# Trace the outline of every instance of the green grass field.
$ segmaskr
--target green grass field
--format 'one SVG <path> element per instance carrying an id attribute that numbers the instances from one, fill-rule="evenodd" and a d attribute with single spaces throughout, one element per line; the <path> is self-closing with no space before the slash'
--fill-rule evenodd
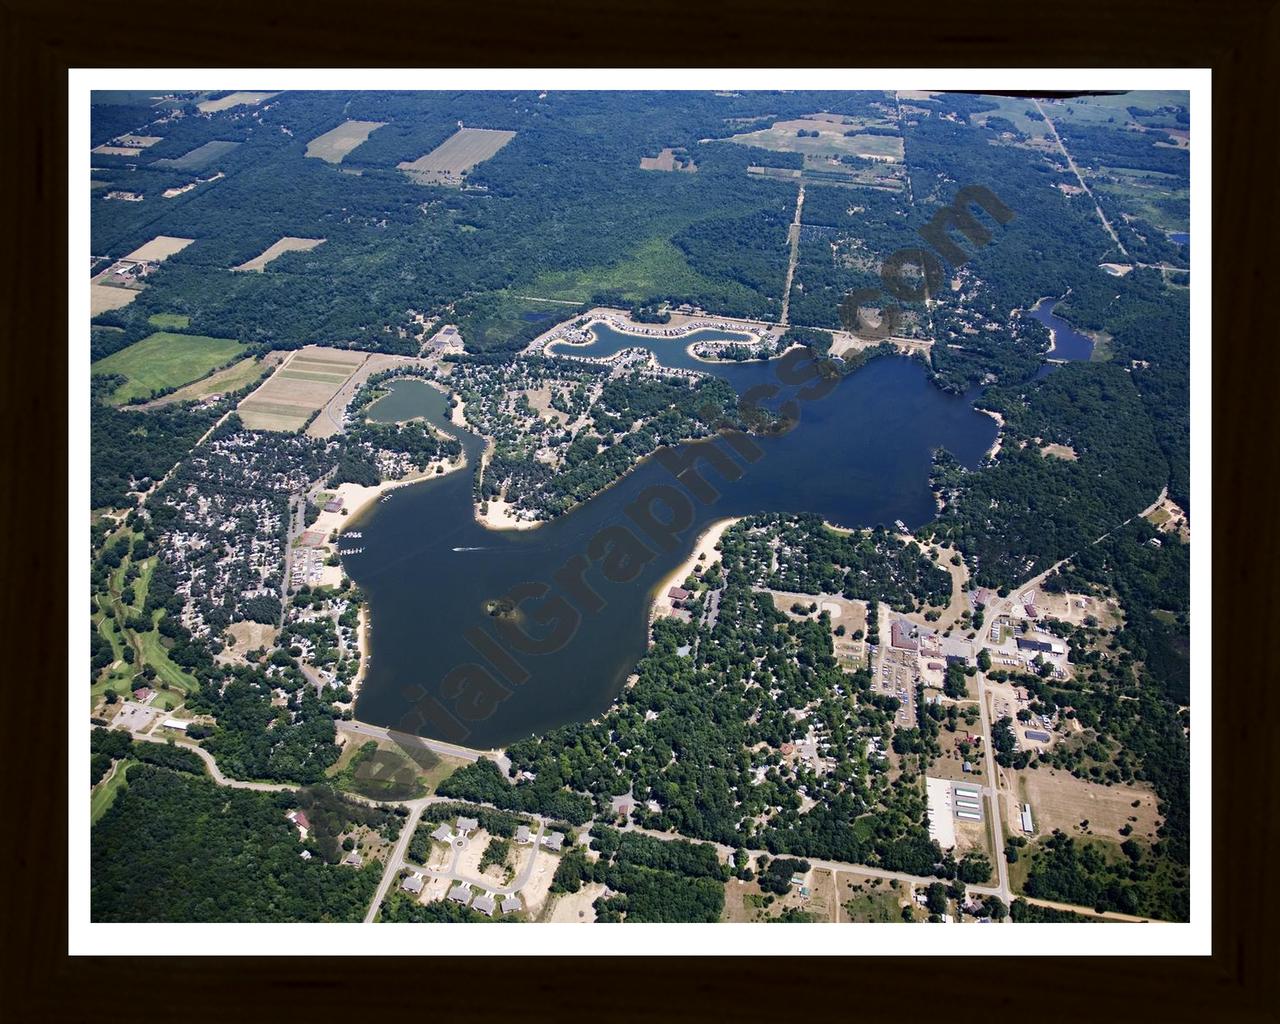
<path id="1" fill-rule="evenodd" d="M 659 236 L 644 243 L 631 255 L 615 264 L 572 271 L 544 273 L 522 291 L 527 294 L 545 298 L 586 302 L 595 294 L 601 292 L 619 293 L 631 302 L 657 294 L 718 292 L 724 285 L 709 280 L 689 266 L 682 253 L 668 238 Z"/>
<path id="2" fill-rule="evenodd" d="M 127 787 L 126 776 L 127 768 L 136 762 L 130 758 L 125 758 L 118 763 L 111 778 L 99 784 L 93 791 L 91 795 L 91 823 L 96 823 L 111 806 L 120 790 Z"/>
<path id="3" fill-rule="evenodd" d="M 158 313 L 148 317 L 148 324 L 160 329 L 186 329 L 190 323 L 190 316 L 182 314 Z"/>
<path id="4" fill-rule="evenodd" d="M 244 352 L 246 347 L 237 341 L 196 335 L 177 334 L 160 331 L 92 364 L 92 374 L 121 374 L 127 379 L 111 396 L 112 403 L 117 404 L 136 398 L 146 398 L 156 390 L 179 387 L 198 379 Z"/>
<path id="5" fill-rule="evenodd" d="M 106 667 L 94 680 L 91 689 L 91 708 L 101 699 L 107 689 L 113 689 L 124 698 L 128 696 L 134 684 L 134 677 L 149 663 L 157 673 L 151 687 L 157 691 L 153 706 L 170 711 L 180 706 L 188 694 L 199 688 L 196 680 L 171 660 L 158 629 L 138 634 L 122 625 L 131 616 L 142 612 L 155 566 L 156 555 L 139 562 L 139 576 L 134 582 L 134 603 L 126 606 L 121 596 L 130 560 L 127 556 L 110 575 L 108 596 L 110 611 L 97 610 L 91 617 L 92 625 L 110 642 L 117 667 Z M 126 646 L 136 651 L 133 664 L 122 661 Z M 122 529 L 111 536 L 107 543 L 112 543 L 130 531 Z M 153 613 L 153 621 L 158 621 L 163 612 L 158 609 Z"/>

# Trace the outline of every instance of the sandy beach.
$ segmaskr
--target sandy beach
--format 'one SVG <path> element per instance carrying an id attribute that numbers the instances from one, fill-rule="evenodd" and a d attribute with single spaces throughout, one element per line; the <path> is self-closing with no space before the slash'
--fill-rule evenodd
<path id="1" fill-rule="evenodd" d="M 531 530 L 543 525 L 544 520 L 530 520 L 518 517 L 511 511 L 513 507 L 501 499 L 493 498 L 487 502 L 486 511 L 482 513 L 479 506 L 472 505 L 476 521 L 486 528 L 493 530 Z"/>
<path id="2" fill-rule="evenodd" d="M 729 527 L 741 521 L 743 517 L 731 517 L 716 521 L 700 534 L 690 555 L 658 585 L 654 594 L 650 615 L 650 621 L 662 616 L 669 615 L 674 611 L 668 593 L 671 588 L 680 586 L 694 570 L 697 565 L 702 564 L 704 568 L 714 563 L 719 557 L 715 550 L 716 545 Z M 705 561 L 699 562 L 702 555 L 706 556 Z"/>
<path id="3" fill-rule="evenodd" d="M 367 605 L 361 605 L 358 615 L 357 640 L 360 660 L 357 671 L 348 686 L 352 694 L 352 708 L 358 699 L 360 690 L 365 676 L 369 658 L 369 618 Z"/>
<path id="4" fill-rule="evenodd" d="M 994 410 L 984 409 L 976 410 L 992 418 L 998 423 L 998 429 L 997 434 L 991 446 L 985 454 L 985 458 L 989 460 L 995 458 L 1001 450 L 1002 444 L 1005 421 L 1002 415 Z"/>
<path id="5" fill-rule="evenodd" d="M 465 467 L 465 458 L 461 456 L 455 461 L 434 461 L 422 472 L 410 474 L 400 479 L 385 481 L 375 486 L 368 486 L 345 482 L 333 491 L 341 498 L 348 515 L 323 512 L 310 529 L 328 532 L 336 528 L 340 533 L 352 528 L 377 500 L 398 488 L 438 477 Z M 437 467 L 443 469 L 443 473 L 437 473 Z"/>

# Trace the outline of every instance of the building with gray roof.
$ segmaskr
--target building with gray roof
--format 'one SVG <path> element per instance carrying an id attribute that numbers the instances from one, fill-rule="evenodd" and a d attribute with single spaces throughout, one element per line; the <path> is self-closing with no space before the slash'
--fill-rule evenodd
<path id="1" fill-rule="evenodd" d="M 449 892 L 447 898 L 452 901 L 465 905 L 470 901 L 472 894 L 470 887 L 464 883 L 458 881 Z"/>
<path id="2" fill-rule="evenodd" d="M 401 883 L 401 888 L 408 892 L 418 894 L 423 890 L 424 880 L 420 874 L 413 873 L 403 879 Z"/>

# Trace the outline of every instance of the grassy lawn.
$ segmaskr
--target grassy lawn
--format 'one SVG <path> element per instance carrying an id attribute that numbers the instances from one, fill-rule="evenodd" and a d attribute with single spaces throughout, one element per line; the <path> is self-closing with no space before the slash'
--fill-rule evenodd
<path id="1" fill-rule="evenodd" d="M 115 405 L 134 398 L 150 396 L 153 391 L 181 386 L 199 378 L 227 362 L 245 350 L 245 346 L 234 340 L 171 333 L 160 331 L 92 364 L 91 372 L 95 374 L 120 374 L 127 379 L 110 397 Z"/>
<path id="2" fill-rule="evenodd" d="M 148 319 L 148 324 L 161 329 L 186 329 L 190 323 L 190 317 L 184 314 L 162 313 L 152 314 Z"/>
<path id="3" fill-rule="evenodd" d="M 891 890 L 854 893 L 842 902 L 842 912 L 848 916 L 851 921 L 861 923 L 903 923 L 902 913 L 897 901 L 897 893 Z"/>
<path id="4" fill-rule="evenodd" d="M 126 779 L 127 768 L 136 762 L 130 758 L 126 758 L 116 764 L 114 773 L 109 779 L 99 784 L 93 791 L 91 795 L 91 822 L 95 824 L 110 807 L 114 801 L 118 792 L 127 786 Z"/>
<path id="5" fill-rule="evenodd" d="M 144 664 L 148 664 L 156 669 L 157 680 L 168 684 L 184 694 L 199 689 L 196 681 L 182 669 L 170 660 L 158 629 L 135 635 L 139 645 Z M 158 609 L 154 614 L 155 622 L 160 619 L 162 612 Z"/>

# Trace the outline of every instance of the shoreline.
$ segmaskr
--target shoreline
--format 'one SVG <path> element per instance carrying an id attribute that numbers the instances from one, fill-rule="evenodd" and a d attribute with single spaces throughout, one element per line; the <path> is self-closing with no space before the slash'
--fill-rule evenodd
<path id="1" fill-rule="evenodd" d="M 353 716 L 360 695 L 370 658 L 369 639 L 370 628 L 367 596 L 362 594 L 362 603 L 359 610 L 357 628 L 357 647 L 360 659 L 356 675 L 352 678 L 349 687 L 352 694 L 351 707 Z"/>
<path id="2" fill-rule="evenodd" d="M 347 513 L 338 526 L 338 536 L 340 537 L 358 523 L 374 504 L 390 492 L 400 488 L 442 477 L 465 467 L 466 459 L 464 454 L 455 462 L 434 462 L 425 470 L 394 480 L 384 481 L 374 486 L 345 483 L 336 487 L 336 493 L 344 498 L 344 503 Z M 435 466 L 443 466 L 443 472 L 436 472 Z M 319 528 L 320 518 L 312 529 Z M 347 504 L 347 495 L 351 497 L 351 503 Z"/>
<path id="3" fill-rule="evenodd" d="M 746 518 L 745 516 L 721 518 L 708 525 L 698 536 L 688 557 L 658 584 L 651 596 L 649 615 L 650 627 L 657 618 L 670 614 L 673 610 L 667 594 L 670 589 L 683 583 L 699 563 L 699 556 L 705 553 L 708 567 L 717 556 L 714 548 L 725 532 L 732 526 Z"/>
<path id="4" fill-rule="evenodd" d="M 996 436 L 984 456 L 984 460 L 992 460 L 998 455 L 1002 447 L 1005 420 L 1001 414 L 993 410 L 974 407 L 977 411 L 994 419 L 998 426 Z"/>

